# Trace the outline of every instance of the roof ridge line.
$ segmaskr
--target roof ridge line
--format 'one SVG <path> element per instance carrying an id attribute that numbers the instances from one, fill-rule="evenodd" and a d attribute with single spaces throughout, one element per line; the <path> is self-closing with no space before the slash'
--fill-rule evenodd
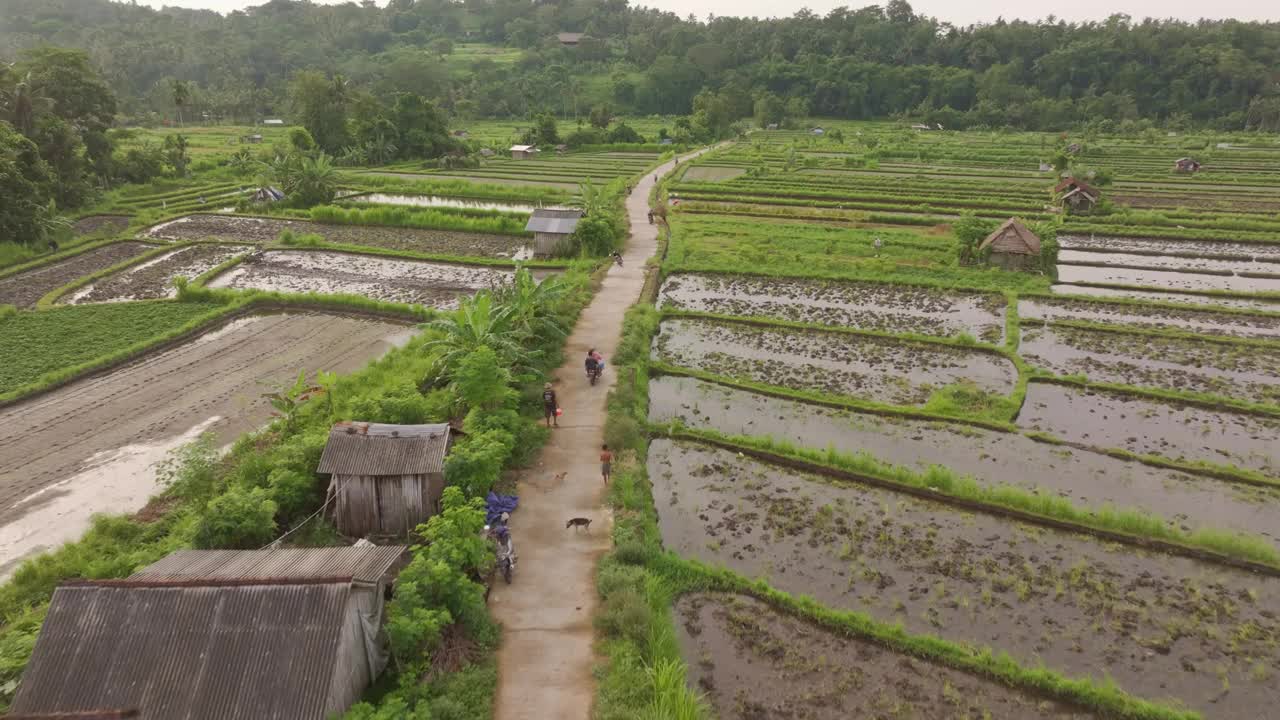
<path id="1" fill-rule="evenodd" d="M 355 580 L 354 576 L 292 577 L 270 577 L 224 578 L 196 577 L 181 579 L 151 579 L 145 578 L 131 579 L 127 578 L 115 579 L 88 579 L 74 580 L 62 583 L 58 588 L 91 588 L 95 587 L 112 588 L 227 587 L 263 586 L 327 585 L 336 584 L 352 584 Z"/>

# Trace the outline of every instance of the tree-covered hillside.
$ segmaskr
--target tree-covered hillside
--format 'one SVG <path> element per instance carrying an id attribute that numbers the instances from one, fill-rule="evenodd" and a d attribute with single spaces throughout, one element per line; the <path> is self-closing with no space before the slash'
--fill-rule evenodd
<path id="1" fill-rule="evenodd" d="M 396 0 L 319 6 L 293 0 L 278 0 L 224 17 L 210 11 L 155 9 L 105 0 L 0 0 L 0 59 L 13 60 L 25 49 L 45 45 L 84 49 L 118 97 L 125 116 L 153 120 L 177 118 L 173 80 L 190 82 L 187 116 L 240 121 L 288 112 L 288 85 L 294 73 L 310 69 L 338 75 L 388 101 L 394 92 L 418 93 L 457 117 L 522 117 L 544 109 L 569 117 L 604 102 L 622 114 L 687 113 L 700 90 L 714 90 L 721 109 L 734 117 L 778 115 L 780 107 L 826 117 L 869 118 L 899 114 L 952 127 L 983 125 L 1054 129 L 1088 122 L 1149 120 L 1168 124 L 1275 130 L 1280 128 L 1280 23 L 1133 21 L 1119 14 L 1100 24 L 1004 22 L 962 29 L 915 14 L 905 0 L 820 16 L 805 11 L 778 21 L 721 17 L 708 22 L 629 7 L 625 0 L 463 0 Z M 564 47 L 556 38 L 561 32 L 586 34 L 575 47 Z"/>

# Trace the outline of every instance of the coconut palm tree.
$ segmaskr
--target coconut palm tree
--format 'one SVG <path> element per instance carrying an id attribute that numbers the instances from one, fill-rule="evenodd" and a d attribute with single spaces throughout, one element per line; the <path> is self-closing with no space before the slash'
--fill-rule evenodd
<path id="1" fill-rule="evenodd" d="M 182 111 L 184 106 L 190 101 L 191 90 L 189 82 L 174 79 L 171 84 L 171 89 L 173 101 L 177 111 L 179 128 L 183 125 Z"/>

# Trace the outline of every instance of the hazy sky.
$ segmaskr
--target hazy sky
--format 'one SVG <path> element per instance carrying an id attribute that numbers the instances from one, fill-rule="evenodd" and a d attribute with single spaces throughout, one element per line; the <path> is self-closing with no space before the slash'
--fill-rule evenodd
<path id="1" fill-rule="evenodd" d="M 1280 3 L 1267 0 L 1218 0 L 1208 4 L 1192 0 L 1081 0 L 1053 7 L 1024 0 L 918 0 L 910 3 L 916 12 L 959 24 L 992 21 L 1001 16 L 1007 19 L 1036 19 L 1050 12 L 1065 20 L 1100 20 L 1116 12 L 1126 13 L 1137 19 L 1149 16 L 1193 20 L 1203 17 L 1214 19 L 1230 18 L 1280 21 Z M 855 0 L 632 0 L 632 5 L 645 5 L 686 15 L 691 11 L 704 19 L 708 14 L 758 16 L 790 15 L 806 6 L 820 15 L 840 5 L 855 8 L 888 1 Z M 143 4 L 207 8 L 224 11 L 262 4 L 263 0 L 140 0 Z M 345 0 L 313 0 L 331 5 Z"/>

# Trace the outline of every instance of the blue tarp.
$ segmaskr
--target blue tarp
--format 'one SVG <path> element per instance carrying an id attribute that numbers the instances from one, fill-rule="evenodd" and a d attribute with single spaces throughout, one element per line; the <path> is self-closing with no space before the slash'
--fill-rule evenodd
<path id="1" fill-rule="evenodd" d="M 518 503 L 518 497 L 513 495 L 499 495 L 491 491 L 488 495 L 486 500 L 487 510 L 486 522 L 490 525 L 497 523 L 504 512 L 508 513 L 512 513 L 516 510 Z"/>

